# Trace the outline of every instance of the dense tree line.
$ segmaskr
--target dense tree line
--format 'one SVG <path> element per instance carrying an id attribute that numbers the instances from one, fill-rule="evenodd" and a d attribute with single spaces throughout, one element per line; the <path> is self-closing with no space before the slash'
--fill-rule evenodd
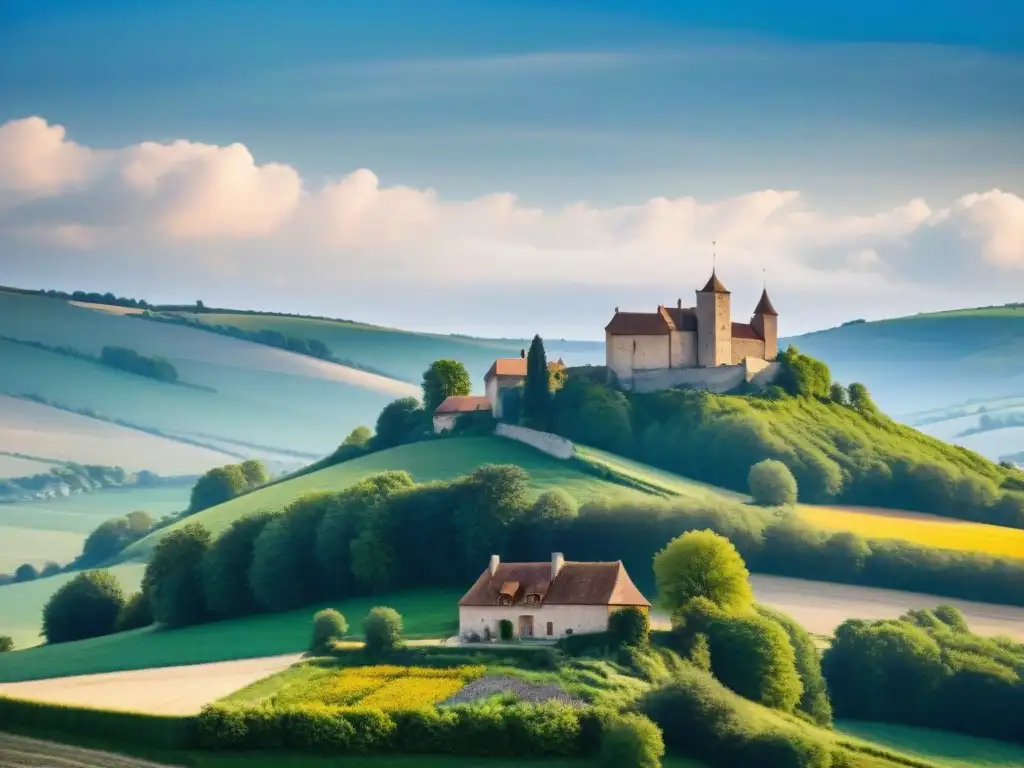
<path id="1" fill-rule="evenodd" d="M 841 503 L 911 510 L 1013 527 L 1024 527 L 1024 474 L 1014 468 L 996 465 L 978 455 L 921 434 L 880 414 L 863 385 L 833 388 L 826 366 L 792 350 L 782 356 L 781 387 L 742 396 L 718 395 L 686 388 L 643 394 L 623 392 L 581 376 L 572 376 L 552 400 L 552 430 L 576 442 L 601 448 L 716 485 L 746 492 L 752 466 L 769 459 L 786 465 L 799 485 L 800 500 L 807 503 Z"/>
<path id="2" fill-rule="evenodd" d="M 1024 645 L 1004 638 L 984 638 L 970 633 L 960 611 L 947 605 L 931 610 L 913 610 L 897 620 L 876 621 L 848 620 L 837 628 L 834 641 L 824 655 L 822 665 L 836 714 L 840 717 L 922 726 L 1023 743 L 1020 715 L 1024 710 Z"/>
<path id="3" fill-rule="evenodd" d="M 102 349 L 99 360 L 102 364 L 112 368 L 136 375 L 167 383 L 177 383 L 179 379 L 177 371 L 171 363 L 164 359 L 144 356 L 132 349 L 113 346 L 106 346 Z"/>
<path id="4" fill-rule="evenodd" d="M 12 502 L 44 497 L 52 497 L 109 488 L 116 488 L 138 485 L 157 485 L 163 480 L 152 472 L 130 473 L 123 468 L 98 465 L 83 465 L 71 462 L 65 462 L 46 471 L 29 476 L 0 479 L 0 502 Z"/>
<path id="5" fill-rule="evenodd" d="M 101 565 L 110 560 L 128 546 L 144 537 L 153 530 L 157 523 L 148 512 L 137 510 L 123 516 L 106 520 L 90 533 L 83 544 L 82 552 L 72 563 L 70 567 L 77 569 L 90 568 Z"/>
<path id="6" fill-rule="evenodd" d="M 225 502 L 265 484 L 271 479 L 264 465 L 260 460 L 248 460 L 241 463 L 226 465 L 209 470 L 197 480 L 192 489 L 187 514 L 193 514 Z"/>

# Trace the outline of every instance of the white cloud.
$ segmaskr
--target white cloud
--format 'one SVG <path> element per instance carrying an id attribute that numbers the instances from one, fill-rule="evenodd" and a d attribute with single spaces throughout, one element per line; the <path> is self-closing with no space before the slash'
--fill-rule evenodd
<path id="1" fill-rule="evenodd" d="M 773 286 L 800 292 L 840 279 L 846 291 L 898 296 L 905 287 L 938 282 L 952 288 L 1002 275 L 1003 282 L 1024 279 L 1024 199 L 1008 191 L 969 192 L 943 208 L 919 198 L 889 210 L 841 215 L 819 212 L 796 191 L 767 189 L 716 201 L 657 197 L 638 204 L 600 207 L 581 202 L 551 210 L 529 207 L 507 192 L 464 201 L 446 200 L 434 190 L 383 185 L 372 171 L 362 168 L 312 190 L 294 168 L 280 163 L 258 163 L 244 145 L 216 146 L 182 140 L 167 144 L 147 142 L 114 150 L 95 151 L 69 140 L 63 127 L 30 118 L 0 125 L 0 201 L 0 234 L 60 248 L 134 249 L 139 260 L 171 260 L 176 274 L 209 274 L 214 256 L 219 268 L 274 286 L 368 284 L 395 278 L 421 286 L 539 282 L 597 286 L 692 285 L 707 277 L 711 240 L 717 240 L 721 272 L 735 281 L 760 284 L 761 269 L 768 269 Z"/>

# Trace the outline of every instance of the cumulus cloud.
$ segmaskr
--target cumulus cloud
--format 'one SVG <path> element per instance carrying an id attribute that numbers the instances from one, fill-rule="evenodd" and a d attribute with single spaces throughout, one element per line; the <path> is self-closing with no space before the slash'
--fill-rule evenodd
<path id="1" fill-rule="evenodd" d="M 712 239 L 718 242 L 720 260 L 731 273 L 759 277 L 763 268 L 769 270 L 774 284 L 801 290 L 835 278 L 851 289 L 944 281 L 960 285 L 982 272 L 1024 277 L 1024 199 L 1006 190 L 972 191 L 946 205 L 917 198 L 890 209 L 841 215 L 817 211 L 797 191 L 768 189 L 719 200 L 656 197 L 636 204 L 600 207 L 581 202 L 554 209 L 532 208 L 506 192 L 464 201 L 447 200 L 433 190 L 384 185 L 370 169 L 359 169 L 312 189 L 289 164 L 257 161 L 244 145 L 217 146 L 182 140 L 166 143 L 146 142 L 114 150 L 96 150 L 76 144 L 61 127 L 33 117 L 0 125 L 0 234 L 63 249 L 130 248 L 145 244 L 147 253 L 172 254 L 176 269 L 211 268 L 240 275 L 255 265 L 270 285 L 298 285 L 313 279 L 321 286 L 337 281 L 402 279 L 451 286 L 507 280 L 597 286 L 690 284 L 707 277 Z"/>

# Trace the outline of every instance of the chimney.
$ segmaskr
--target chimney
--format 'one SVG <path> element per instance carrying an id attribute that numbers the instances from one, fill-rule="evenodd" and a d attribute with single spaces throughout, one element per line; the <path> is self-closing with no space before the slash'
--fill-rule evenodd
<path id="1" fill-rule="evenodd" d="M 677 309 L 681 309 L 682 307 L 682 303 L 681 298 L 678 298 L 677 301 Z"/>
<path id="2" fill-rule="evenodd" d="M 491 577 L 495 575 L 499 565 L 500 561 L 499 556 L 495 554 L 490 557 L 489 570 Z"/>
<path id="3" fill-rule="evenodd" d="M 526 356 L 526 351 L 525 349 L 521 349 L 521 358 L 525 358 Z"/>
<path id="4" fill-rule="evenodd" d="M 558 575 L 564 564 L 564 557 L 562 553 L 556 553 L 558 552 L 552 554 L 551 559 L 551 580 L 553 581 Z"/>
<path id="5" fill-rule="evenodd" d="M 618 314 L 619 312 L 619 308 L 617 305 L 614 310 L 615 314 Z"/>

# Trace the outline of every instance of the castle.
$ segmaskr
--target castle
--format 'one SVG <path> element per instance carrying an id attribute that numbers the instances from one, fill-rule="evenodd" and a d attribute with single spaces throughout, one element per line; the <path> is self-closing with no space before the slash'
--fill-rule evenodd
<path id="1" fill-rule="evenodd" d="M 749 324 L 731 321 L 731 295 L 714 271 L 703 289 L 696 292 L 696 307 L 683 307 L 681 298 L 674 307 L 658 306 L 656 312 L 620 312 L 617 308 L 606 328 L 606 366 L 621 387 L 637 391 L 650 391 L 683 385 L 687 385 L 719 391 L 728 391 L 743 381 L 762 383 L 773 379 L 777 370 L 778 337 L 777 332 L 778 315 L 764 289 Z"/>

